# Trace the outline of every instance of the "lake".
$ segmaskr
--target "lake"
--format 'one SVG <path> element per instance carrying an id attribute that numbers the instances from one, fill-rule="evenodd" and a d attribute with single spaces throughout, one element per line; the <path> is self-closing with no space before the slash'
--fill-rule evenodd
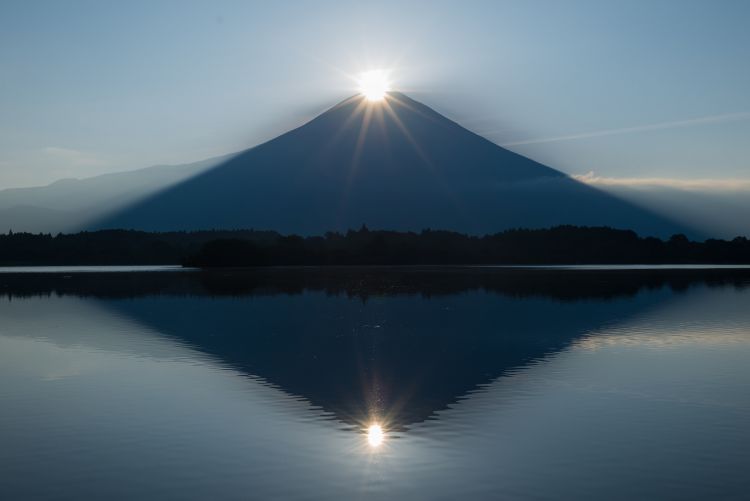
<path id="1" fill-rule="evenodd" d="M 0 278 L 0 499 L 748 499 L 750 493 L 750 270 L 723 268 L 453 268 L 300 268 L 203 272 L 170 268 L 6 270 Z"/>

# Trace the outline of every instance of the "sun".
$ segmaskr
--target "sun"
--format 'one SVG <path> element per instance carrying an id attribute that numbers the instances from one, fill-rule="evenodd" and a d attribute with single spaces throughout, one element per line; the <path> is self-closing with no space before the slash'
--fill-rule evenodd
<path id="1" fill-rule="evenodd" d="M 357 80 L 361 94 L 369 101 L 375 102 L 383 100 L 391 89 L 391 85 L 386 71 L 377 69 L 378 70 L 372 70 L 361 73 Z"/>
<path id="2" fill-rule="evenodd" d="M 367 438 L 368 442 L 371 447 L 375 448 L 379 447 L 382 443 L 384 439 L 384 432 L 381 426 L 377 423 L 373 423 L 368 427 L 367 432 Z"/>

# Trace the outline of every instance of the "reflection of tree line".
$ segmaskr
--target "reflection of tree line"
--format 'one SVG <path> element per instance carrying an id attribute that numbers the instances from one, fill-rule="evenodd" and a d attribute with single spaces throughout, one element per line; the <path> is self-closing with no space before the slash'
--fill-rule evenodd
<path id="1" fill-rule="evenodd" d="M 0 294 L 10 297 L 18 297 L 53 294 L 104 297 L 136 297 L 154 295 L 232 296 L 290 294 L 299 294 L 307 290 L 322 291 L 327 294 L 360 297 L 418 294 L 426 297 L 455 294 L 473 290 L 484 290 L 512 297 L 549 297 L 561 300 L 604 299 L 634 295 L 641 290 L 667 287 L 677 291 L 696 285 L 745 287 L 750 284 L 750 269 L 692 269 L 590 270 L 528 268 L 500 268 L 445 266 L 383 267 L 332 266 L 328 267 L 265 267 L 241 269 L 189 270 L 172 272 L 88 273 L 64 274 L 26 273 L 0 274 Z"/>
<path id="2" fill-rule="evenodd" d="M 651 237 L 644 238 L 631 231 L 600 227 L 561 226 L 549 229 L 531 230 L 519 229 L 478 237 L 453 232 L 425 230 L 419 233 L 369 230 L 363 226 L 360 230 L 306 237 L 248 230 L 151 233 L 134 231 L 112 230 L 52 236 L 41 234 L 11 233 L 0 236 L 0 264 L 11 265 L 72 264 L 170 264 L 184 263 L 206 267 L 232 266 L 296 265 L 519 264 L 734 263 L 750 263 L 750 241 L 742 236 L 730 241 L 719 240 L 690 241 L 683 235 L 675 235 L 666 241 Z"/>

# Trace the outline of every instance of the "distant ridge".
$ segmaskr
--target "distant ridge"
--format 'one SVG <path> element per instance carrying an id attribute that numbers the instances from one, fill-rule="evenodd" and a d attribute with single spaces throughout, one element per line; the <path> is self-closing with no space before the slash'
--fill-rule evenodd
<path id="1" fill-rule="evenodd" d="M 129 171 L 112 173 L 81 179 L 62 179 L 45 186 L 7 189 L 0 191 L 0 231 L 63 232 L 80 229 L 93 220 L 99 220 L 106 214 L 117 211 L 138 201 L 227 160 L 230 156 L 222 156 L 182 165 L 161 165 Z"/>

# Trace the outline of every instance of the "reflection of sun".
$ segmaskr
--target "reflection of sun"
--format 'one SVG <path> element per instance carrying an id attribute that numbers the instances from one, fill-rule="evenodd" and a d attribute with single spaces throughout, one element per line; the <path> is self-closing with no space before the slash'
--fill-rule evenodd
<path id="1" fill-rule="evenodd" d="M 384 99 L 386 95 L 390 90 L 391 85 L 386 72 L 382 70 L 371 70 L 361 74 L 357 80 L 359 86 L 359 90 L 365 97 L 368 101 L 380 101 Z"/>
<path id="2" fill-rule="evenodd" d="M 375 448 L 379 447 L 382 443 L 384 439 L 384 432 L 382 428 L 379 424 L 375 423 L 369 426 L 367 432 L 367 437 L 368 443 L 371 447 Z"/>

